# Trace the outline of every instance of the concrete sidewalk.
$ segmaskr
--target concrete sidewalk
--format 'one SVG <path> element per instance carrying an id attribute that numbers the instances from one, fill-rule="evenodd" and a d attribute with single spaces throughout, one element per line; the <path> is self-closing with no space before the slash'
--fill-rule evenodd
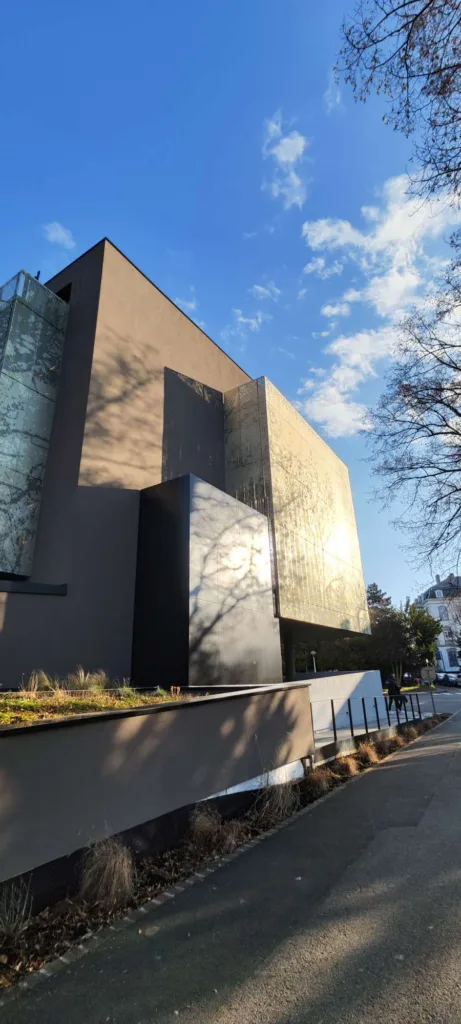
<path id="1" fill-rule="evenodd" d="M 138 924 L 103 941 L 99 949 L 1 1009 L 4 1024 L 103 1024 L 164 1024 L 178 1019 L 193 1024 L 370 1024 L 461 1022 L 461 715 L 457 715 L 421 740 L 335 793 L 284 828 L 142 920 L 142 927 L 151 934 L 140 934 Z"/>

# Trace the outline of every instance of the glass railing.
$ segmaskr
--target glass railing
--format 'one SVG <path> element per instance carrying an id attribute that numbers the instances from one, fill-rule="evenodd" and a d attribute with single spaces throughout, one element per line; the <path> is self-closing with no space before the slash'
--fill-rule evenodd
<path id="1" fill-rule="evenodd" d="M 15 298 L 19 298 L 31 309 L 61 331 L 65 330 L 69 305 L 25 271 L 20 271 L 0 288 L 0 310 Z"/>

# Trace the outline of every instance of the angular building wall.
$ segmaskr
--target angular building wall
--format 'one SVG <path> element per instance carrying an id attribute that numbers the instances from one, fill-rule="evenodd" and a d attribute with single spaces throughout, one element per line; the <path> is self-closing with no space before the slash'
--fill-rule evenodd
<path id="1" fill-rule="evenodd" d="M 348 471 L 340 459 L 265 377 L 225 393 L 226 490 L 242 501 L 266 513 L 271 524 L 273 578 L 277 599 L 277 613 L 284 619 L 357 632 L 369 632 L 369 621 L 357 531 Z"/>
<path id="2" fill-rule="evenodd" d="M 11 576 L 28 577 L 31 573 L 44 479 L 59 381 L 68 310 L 64 302 L 26 273 L 21 272 L 0 289 L 0 572 Z"/>
<path id="3" fill-rule="evenodd" d="M 17 685 L 36 667 L 61 675 L 81 664 L 88 670 L 103 667 L 113 678 L 130 676 L 140 490 L 187 471 L 223 486 L 222 402 L 220 393 L 248 380 L 249 376 L 107 240 L 103 240 L 46 283 L 49 290 L 69 296 L 67 331 L 32 568 L 29 581 L 0 582 L 0 684 Z M 190 382 L 198 379 L 204 385 L 197 392 Z"/>
<path id="4" fill-rule="evenodd" d="M 274 615 L 267 518 L 192 474 L 145 490 L 141 493 L 134 624 L 132 679 L 139 686 L 196 685 L 200 686 L 277 683 L 282 677 L 279 625 Z"/>

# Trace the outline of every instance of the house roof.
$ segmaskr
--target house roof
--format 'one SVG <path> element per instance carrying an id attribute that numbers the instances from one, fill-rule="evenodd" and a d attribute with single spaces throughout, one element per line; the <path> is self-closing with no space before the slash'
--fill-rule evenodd
<path id="1" fill-rule="evenodd" d="M 455 576 L 454 574 L 450 574 L 446 579 L 437 581 L 427 590 L 420 596 L 419 600 L 437 599 L 436 591 L 442 592 L 443 598 L 449 598 L 457 595 L 461 596 L 461 576 Z"/>

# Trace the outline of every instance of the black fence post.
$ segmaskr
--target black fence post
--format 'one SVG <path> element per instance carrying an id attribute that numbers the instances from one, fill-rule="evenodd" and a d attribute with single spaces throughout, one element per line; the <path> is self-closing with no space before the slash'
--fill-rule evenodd
<path id="1" fill-rule="evenodd" d="M 422 715 L 420 703 L 419 699 L 419 695 L 417 692 L 416 697 L 418 707 L 419 715 L 420 720 L 422 720 Z"/>
<path id="2" fill-rule="evenodd" d="M 385 696 L 384 696 L 387 715 L 388 721 L 388 726 L 391 727 L 390 708 L 390 698 Z"/>
<path id="3" fill-rule="evenodd" d="M 409 695 L 411 708 L 412 716 L 413 721 L 415 721 L 415 715 L 412 696 L 411 694 Z"/>
<path id="4" fill-rule="evenodd" d="M 403 707 L 404 705 L 404 711 L 407 724 L 409 720 L 408 718 L 407 707 L 407 702 L 404 697 L 403 699 L 404 701 Z"/>
<path id="5" fill-rule="evenodd" d="M 429 683 L 432 703 L 434 716 L 436 715 L 436 710 L 435 705 L 434 696 L 431 683 Z"/>
<path id="6" fill-rule="evenodd" d="M 362 699 L 362 704 L 364 720 L 366 735 L 369 736 L 368 724 L 366 710 L 365 698 L 363 696 Z"/>
<path id="7" fill-rule="evenodd" d="M 353 740 L 354 738 L 354 730 L 352 712 L 351 700 L 352 699 L 348 698 L 348 709 L 350 721 L 350 726 L 351 736 Z"/>
<path id="8" fill-rule="evenodd" d="M 334 700 L 335 699 L 331 699 L 331 704 L 332 718 L 333 726 L 334 740 L 336 744 L 337 742 L 337 731 L 335 715 Z"/>
<path id="9" fill-rule="evenodd" d="M 395 700 L 396 713 L 398 726 L 400 726 L 400 720 L 399 713 L 398 700 Z"/>
<path id="10" fill-rule="evenodd" d="M 374 700 L 376 717 L 378 728 L 379 731 L 381 727 L 378 706 L 377 697 L 375 695 Z"/>

